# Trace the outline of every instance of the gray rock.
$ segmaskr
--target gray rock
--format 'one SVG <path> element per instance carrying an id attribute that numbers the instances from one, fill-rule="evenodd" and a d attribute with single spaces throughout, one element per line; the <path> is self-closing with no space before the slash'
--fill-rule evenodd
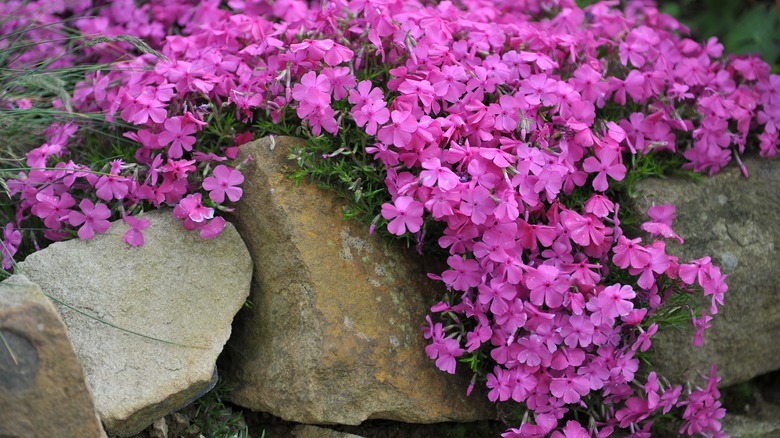
<path id="1" fill-rule="evenodd" d="M 88 438 L 105 436 L 94 406 L 93 399 L 85 380 L 82 368 L 67 336 L 66 328 L 57 311 L 38 286 L 22 275 L 17 274 L 0 283 L 0 436 L 7 437 L 55 436 Z"/>
<path id="2" fill-rule="evenodd" d="M 242 155 L 251 154 L 254 159 L 245 169 L 244 195 L 236 210 L 234 223 L 245 240 L 255 263 L 251 300 L 254 306 L 239 313 L 235 334 L 229 342 L 226 381 L 234 390 L 228 397 L 236 404 L 306 424 L 358 424 L 367 419 L 385 419 L 415 423 L 493 419 L 497 414 L 484 395 L 476 390 L 469 400 L 464 396 L 470 375 L 458 379 L 437 370 L 433 361 L 426 357 L 421 329 L 428 309 L 439 292 L 420 266 L 421 260 L 376 237 L 370 237 L 365 227 L 342 218 L 343 203 L 332 193 L 306 183 L 296 186 L 286 175 L 296 165 L 285 159 L 291 146 L 301 140 L 277 137 L 274 149 L 268 138 L 241 147 Z"/>
<path id="3" fill-rule="evenodd" d="M 75 240 L 53 244 L 46 249 L 29 256 L 18 268 L 62 304 L 58 306 L 95 398 L 96 406 L 108 433 L 125 437 L 136 433 L 166 414 L 179 408 L 211 384 L 217 357 L 231 333 L 231 321 L 248 296 L 252 265 L 247 250 L 234 228 L 228 223 L 221 236 L 203 241 L 196 232 L 188 232 L 167 210 L 145 214 L 152 226 L 145 231 L 145 246 L 133 248 L 121 241 L 127 226 L 120 221 L 113 223 L 109 233 L 88 241 Z M 74 308 L 99 318 L 101 322 L 78 313 Z"/>
<path id="4" fill-rule="evenodd" d="M 309 425 L 298 425 L 293 430 L 293 436 L 297 438 L 364 438 L 360 436 L 352 434 L 344 433 L 321 427 Z"/>
<path id="5" fill-rule="evenodd" d="M 780 417 L 773 420 L 758 420 L 739 415 L 727 415 L 723 421 L 724 434 L 725 433 L 732 438 L 776 438 L 780 436 Z"/>
<path id="6" fill-rule="evenodd" d="M 712 363 L 717 363 L 722 387 L 748 380 L 755 376 L 780 368 L 780 270 L 776 251 L 780 248 L 780 223 L 777 218 L 780 205 L 780 168 L 777 160 L 747 158 L 744 162 L 751 176 L 746 180 L 735 165 L 710 178 L 705 177 L 698 184 L 682 179 L 647 180 L 638 185 L 638 190 L 644 194 L 635 200 L 642 211 L 655 204 L 674 203 L 677 207 L 677 218 L 672 228 L 686 241 L 683 246 L 670 242 L 666 248 L 683 262 L 709 255 L 727 276 L 729 290 L 725 296 L 725 306 L 713 321 L 713 327 L 705 332 L 703 348 L 692 347 L 693 329 L 681 331 L 667 330 L 657 336 L 654 363 L 661 373 L 674 380 L 682 381 L 698 372 L 707 373 Z"/>

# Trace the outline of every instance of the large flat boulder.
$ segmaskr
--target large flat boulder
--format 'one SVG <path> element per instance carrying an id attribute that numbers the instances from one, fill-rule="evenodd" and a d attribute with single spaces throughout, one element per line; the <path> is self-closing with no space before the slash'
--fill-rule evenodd
<path id="1" fill-rule="evenodd" d="M 727 276 L 729 290 L 725 296 L 725 305 L 712 322 L 712 328 L 705 332 L 703 348 L 692 347 L 693 329 L 680 331 L 666 330 L 657 336 L 654 363 L 660 372 L 679 382 L 699 371 L 706 374 L 712 363 L 717 363 L 722 380 L 718 386 L 728 386 L 780 368 L 780 264 L 776 253 L 780 248 L 780 223 L 777 218 L 780 205 L 780 166 L 777 160 L 748 158 L 743 161 L 751 176 L 745 179 L 735 165 L 712 177 L 705 177 L 698 183 L 676 178 L 647 180 L 640 183 L 637 189 L 643 194 L 635 200 L 642 211 L 655 204 L 673 203 L 677 208 L 677 218 L 672 227 L 686 241 L 683 246 L 670 242 L 666 248 L 683 262 L 709 255 Z"/>
<path id="2" fill-rule="evenodd" d="M 94 406 L 92 395 L 85 381 L 81 366 L 68 339 L 65 326 L 57 311 L 38 286 L 22 275 L 15 275 L 0 283 L 0 437 L 56 436 L 89 438 L 105 436 Z"/>
<path id="3" fill-rule="evenodd" d="M 303 182 L 298 187 L 286 176 L 296 165 L 286 159 L 291 147 L 302 140 L 288 138 L 262 139 L 241 147 L 240 161 L 250 154 L 255 159 L 244 168 L 244 196 L 236 209 L 233 221 L 246 242 L 255 265 L 251 296 L 252 308 L 240 311 L 228 348 L 227 383 L 234 388 L 229 400 L 248 408 L 269 412 L 286 420 L 312 424 L 358 424 L 367 419 L 386 419 L 416 423 L 477 420 L 496 417 L 495 410 L 479 392 L 466 399 L 465 392 L 469 376 L 457 379 L 436 369 L 434 362 L 426 356 L 421 331 L 426 312 L 438 293 L 419 265 L 420 260 L 387 241 L 368 235 L 367 229 L 355 222 L 343 220 L 343 204 L 334 194 Z"/>
<path id="4" fill-rule="evenodd" d="M 121 221 L 114 222 L 110 231 L 89 241 L 73 240 L 54 244 L 28 257 L 17 269 L 38 284 L 48 294 L 61 303 L 57 305 L 68 328 L 68 332 L 94 395 L 96 407 L 107 430 L 112 435 L 127 436 L 138 432 L 169 412 L 177 409 L 207 389 L 213 382 L 216 359 L 230 335 L 233 317 L 244 304 L 249 291 L 252 268 L 249 255 L 238 233 L 229 223 L 221 235 L 211 240 L 202 240 L 196 232 L 188 232 L 167 210 L 145 214 L 152 224 L 144 231 L 146 243 L 139 247 L 130 247 L 121 240 L 127 226 Z"/>

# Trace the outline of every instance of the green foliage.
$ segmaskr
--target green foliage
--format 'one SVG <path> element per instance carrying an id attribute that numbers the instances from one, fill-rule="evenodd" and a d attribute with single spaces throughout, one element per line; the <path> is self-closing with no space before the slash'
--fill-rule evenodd
<path id="1" fill-rule="evenodd" d="M 195 413 L 191 420 L 191 424 L 197 426 L 205 436 L 216 438 L 249 438 L 249 430 L 245 422 L 241 411 L 235 411 L 229 406 L 225 405 L 223 398 L 228 392 L 225 382 L 220 378 L 214 388 L 208 393 L 194 402 Z"/>

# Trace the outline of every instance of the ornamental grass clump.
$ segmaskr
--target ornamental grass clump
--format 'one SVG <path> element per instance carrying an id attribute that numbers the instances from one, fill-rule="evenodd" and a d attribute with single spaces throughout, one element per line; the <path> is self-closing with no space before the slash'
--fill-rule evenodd
<path id="1" fill-rule="evenodd" d="M 517 405 L 517 422 L 503 437 L 605 437 L 622 428 L 634 436 L 649 436 L 655 421 L 676 419 L 679 435 L 723 436 L 715 365 L 701 381 L 674 386 L 651 370 L 653 335 L 687 315 L 692 316 L 696 345 L 725 300 L 725 276 L 709 257 L 688 261 L 667 254 L 667 246 L 684 243 L 673 230 L 674 205 L 651 207 L 648 222 L 625 225 L 624 195 L 637 178 L 679 166 L 697 172 L 715 173 L 750 148 L 767 157 L 777 153 L 780 112 L 780 78 L 759 58 L 728 56 L 715 38 L 701 44 L 691 39 L 685 27 L 647 2 L 633 2 L 621 10 L 616 2 L 601 2 L 581 10 L 572 0 L 419 2 L 362 0 L 307 3 L 300 1 L 229 1 L 225 9 L 216 1 L 152 0 L 138 7 L 131 1 L 111 2 L 91 10 L 92 2 L 65 3 L 38 20 L 68 20 L 87 40 L 78 56 L 61 56 L 60 63 L 96 62 L 111 66 L 91 72 L 76 84 L 70 103 L 74 112 L 101 115 L 101 120 L 73 120 L 62 99 L 31 103 L 21 93 L 0 95 L 4 108 L 17 110 L 49 105 L 66 121 L 53 124 L 43 144 L 26 152 L 23 170 L 6 181 L 16 214 L 4 229 L 2 262 L 7 270 L 22 237 L 41 227 L 44 239 L 87 238 L 108 231 L 108 218 L 123 217 L 131 227 L 124 239 L 131 245 L 143 244 L 143 211 L 169 205 L 185 227 L 212 238 L 225 226 L 220 214 L 241 198 L 242 174 L 227 164 L 244 142 L 259 134 L 294 134 L 308 138 L 308 149 L 292 151 L 303 171 L 336 184 L 352 197 L 354 211 L 377 229 L 443 250 L 448 269 L 428 275 L 446 286 L 447 295 L 432 308 L 423 332 L 430 342 L 425 351 L 443 372 L 454 373 L 460 364 L 474 372 L 473 384 L 485 384 L 491 401 Z M 121 156 L 97 169 L 71 159 L 96 123 L 103 123 L 120 140 L 110 146 Z M 8 2 L 0 6 L 6 14 L 39 9 L 45 2 Z M 32 52 L 9 63 L 19 69 L 39 62 L 46 53 Z M 712 304 L 692 315 L 692 296 L 708 296 Z M 21 19 L 3 22 L 6 34 L 31 25 Z M 130 45 L 124 35 L 144 39 L 149 48 Z"/>

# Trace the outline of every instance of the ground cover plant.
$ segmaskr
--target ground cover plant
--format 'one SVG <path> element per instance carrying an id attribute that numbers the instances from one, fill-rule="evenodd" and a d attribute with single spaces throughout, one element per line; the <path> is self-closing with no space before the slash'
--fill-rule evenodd
<path id="1" fill-rule="evenodd" d="M 443 251 L 449 269 L 428 275 L 449 289 L 424 326 L 428 354 L 445 373 L 467 366 L 474 374 L 473 384 L 487 385 L 489 400 L 512 405 L 517 421 L 503 436 L 604 437 L 621 428 L 633 436 L 647 436 L 656 422 L 684 435 L 723 436 L 715 365 L 698 381 L 675 386 L 651 370 L 654 333 L 686 318 L 698 329 L 692 343 L 698 345 L 725 298 L 725 276 L 709 257 L 687 261 L 668 255 L 665 247 L 684 243 L 673 230 L 674 205 L 658 205 L 648 210 L 649 222 L 627 222 L 624 198 L 638 178 L 682 168 L 712 175 L 751 148 L 768 157 L 777 153 L 780 112 L 780 78 L 758 57 L 729 55 L 715 38 L 701 44 L 689 38 L 685 27 L 647 2 L 600 2 L 582 9 L 568 0 L 413 2 L 386 0 L 307 2 L 295 1 L 124 1 L 6 2 L 0 5 L 3 59 L 2 121 L 20 117 L 54 121 L 41 128 L 42 142 L 17 149 L 0 174 L 8 199 L 1 246 L 3 270 L 11 270 L 14 258 L 47 242 L 110 232 L 110 218 L 123 218 L 131 228 L 122 238 L 132 246 L 143 245 L 144 211 L 169 205 L 185 227 L 211 239 L 226 224 L 221 215 L 242 197 L 240 163 L 232 163 L 240 146 L 258 135 L 285 134 L 306 137 L 309 145 L 290 154 L 303 168 L 295 177 L 311 176 L 336 187 L 353 200 L 351 214 L 364 220 L 370 229 L 403 238 L 427 254 Z M 75 79 L 73 92 L 46 75 L 85 64 L 93 67 Z M 712 305 L 692 311 L 692 296 L 704 294 Z"/>

